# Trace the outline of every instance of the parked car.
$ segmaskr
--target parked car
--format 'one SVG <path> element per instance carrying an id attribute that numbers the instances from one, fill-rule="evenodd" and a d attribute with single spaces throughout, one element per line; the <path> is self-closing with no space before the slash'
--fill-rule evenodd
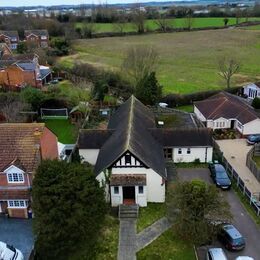
<path id="1" fill-rule="evenodd" d="M 224 190 L 230 189 L 231 185 L 231 182 L 224 167 L 221 164 L 217 163 L 211 163 L 210 162 L 209 167 L 211 174 L 211 176 L 213 180 L 217 187 L 219 187 Z"/>
<path id="2" fill-rule="evenodd" d="M 0 260 L 24 260 L 24 259 L 23 255 L 20 250 L 17 249 L 12 246 L 0 241 Z"/>
<path id="3" fill-rule="evenodd" d="M 253 145 L 260 142 L 260 134 L 257 134 L 253 135 L 249 135 L 247 139 L 247 143 L 250 145 Z"/>
<path id="4" fill-rule="evenodd" d="M 208 249 L 206 256 L 206 260 L 228 260 L 228 259 L 223 249 L 221 248 L 212 248 Z"/>
<path id="5" fill-rule="evenodd" d="M 252 257 L 244 256 L 239 256 L 234 260 L 254 260 Z"/>
<path id="6" fill-rule="evenodd" d="M 226 224 L 222 226 L 219 233 L 218 234 L 218 238 L 224 245 L 228 250 L 233 250 L 237 251 L 242 250 L 245 246 L 245 240 L 243 236 L 240 233 L 233 225 L 229 224 Z"/>

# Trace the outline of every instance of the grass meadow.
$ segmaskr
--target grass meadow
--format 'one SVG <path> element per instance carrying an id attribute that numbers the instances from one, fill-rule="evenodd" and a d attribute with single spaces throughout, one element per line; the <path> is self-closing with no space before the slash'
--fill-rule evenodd
<path id="1" fill-rule="evenodd" d="M 223 17 L 216 17 L 212 18 L 193 18 L 193 21 L 192 28 L 206 27 L 217 26 L 224 26 Z M 118 30 L 116 24 L 110 23 L 96 23 L 95 26 L 95 33 L 112 32 L 117 32 Z M 187 27 L 187 23 L 185 18 L 178 18 L 174 19 L 167 19 L 170 26 L 174 28 L 180 28 Z M 150 20 L 146 20 L 145 24 L 145 28 L 148 30 L 154 30 L 158 29 L 158 24 L 157 26 L 156 20 L 152 19 Z M 134 24 L 130 23 L 125 23 L 123 29 L 124 32 L 131 32 L 136 31 Z M 236 18 L 228 18 L 229 20 L 228 25 L 235 25 L 236 23 Z M 255 18 L 253 17 L 248 19 L 250 21 L 260 20 L 260 18 Z M 76 27 L 82 27 L 82 23 L 76 23 Z M 245 18 L 241 18 L 238 22 L 245 22 Z"/>
<path id="2" fill-rule="evenodd" d="M 221 58 L 226 55 L 235 57 L 240 61 L 241 67 L 240 72 L 234 76 L 232 84 L 239 85 L 260 79 L 260 31 L 234 28 L 230 29 L 213 30 L 173 33 L 159 33 L 121 37 L 102 38 L 96 39 L 76 40 L 73 44 L 74 54 L 69 56 L 63 57 L 59 60 L 60 64 L 66 67 L 71 67 L 75 61 L 80 61 L 92 64 L 105 69 L 120 70 L 123 59 L 127 51 L 131 46 L 142 45 L 153 46 L 158 53 L 159 57 L 156 71 L 159 82 L 163 85 L 164 93 L 189 93 L 213 89 L 221 89 L 225 88 L 225 83 L 218 73 L 218 63 Z"/>

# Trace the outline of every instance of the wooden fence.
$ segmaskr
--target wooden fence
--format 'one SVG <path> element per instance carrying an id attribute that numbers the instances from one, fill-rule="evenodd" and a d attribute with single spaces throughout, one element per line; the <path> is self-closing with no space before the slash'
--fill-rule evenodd
<path id="1" fill-rule="evenodd" d="M 246 160 L 246 165 L 256 178 L 260 183 L 260 169 L 257 165 L 255 161 L 253 160 L 253 156 L 259 156 L 260 154 L 260 146 L 258 145 L 254 145 L 252 149 L 248 152 Z"/>
<path id="2" fill-rule="evenodd" d="M 248 201 L 251 206 L 254 210 L 257 216 L 260 216 L 260 192 L 256 193 L 251 193 L 250 191 L 244 182 L 239 176 L 239 175 L 236 171 L 229 163 L 221 151 L 219 146 L 214 139 L 214 146 L 215 152 L 219 161 L 222 163 L 226 170 L 229 176 L 232 180 L 234 184 L 235 184 L 245 197 Z"/>

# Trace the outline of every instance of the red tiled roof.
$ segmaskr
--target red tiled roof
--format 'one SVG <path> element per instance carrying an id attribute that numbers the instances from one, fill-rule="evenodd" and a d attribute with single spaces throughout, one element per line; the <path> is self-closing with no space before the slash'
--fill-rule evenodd
<path id="1" fill-rule="evenodd" d="M 41 159 L 41 139 L 43 135 L 45 127 L 43 123 L 5 123 L 0 125 L 0 171 L 3 171 L 4 169 L 12 164 L 15 164 L 19 162 L 19 165 L 28 172 L 34 171 L 37 167 Z"/>
<path id="2" fill-rule="evenodd" d="M 239 120 L 243 125 L 258 118 L 256 113 L 253 108 L 244 102 L 238 97 L 225 92 L 220 93 L 215 95 L 205 100 L 196 102 L 194 103 L 198 110 L 203 114 L 206 119 L 214 120 L 222 117 L 228 119 L 235 119 Z"/>

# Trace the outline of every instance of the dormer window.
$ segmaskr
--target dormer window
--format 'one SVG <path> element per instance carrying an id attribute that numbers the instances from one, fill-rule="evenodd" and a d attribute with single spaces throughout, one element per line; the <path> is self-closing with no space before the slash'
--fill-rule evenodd
<path id="1" fill-rule="evenodd" d="M 23 183 L 24 181 L 24 174 L 22 173 L 8 173 L 7 176 L 8 183 Z"/>

